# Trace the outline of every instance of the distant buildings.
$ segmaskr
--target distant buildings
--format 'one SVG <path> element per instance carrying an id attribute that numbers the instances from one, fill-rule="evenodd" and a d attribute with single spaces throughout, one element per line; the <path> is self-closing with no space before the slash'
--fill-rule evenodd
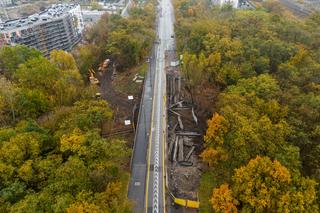
<path id="1" fill-rule="evenodd" d="M 81 34 L 84 27 L 80 5 L 70 4 L 57 4 L 59 5 L 54 5 L 42 12 L 20 19 L 10 20 L 0 24 L 0 47 L 4 45 L 9 45 L 22 44 L 39 49 L 47 57 L 53 49 L 60 49 L 68 51 L 81 40 Z"/>
<path id="2" fill-rule="evenodd" d="M 2 6 L 8 6 L 13 4 L 13 1 L 11 0 L 0 0 L 0 6 L 4 7 Z"/>
<path id="3" fill-rule="evenodd" d="M 83 19 L 86 26 L 91 25 L 95 23 L 100 19 L 103 14 L 107 13 L 107 11 L 90 10 L 82 10 L 83 15 Z"/>
<path id="4" fill-rule="evenodd" d="M 228 4 L 232 5 L 233 8 L 238 8 L 239 0 L 212 0 L 212 3 L 215 5 L 224 6 L 222 5 Z"/>

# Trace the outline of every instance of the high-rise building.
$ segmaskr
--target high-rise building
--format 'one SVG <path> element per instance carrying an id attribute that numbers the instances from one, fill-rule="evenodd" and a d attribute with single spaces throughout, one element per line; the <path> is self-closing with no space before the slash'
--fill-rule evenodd
<path id="1" fill-rule="evenodd" d="M 42 12 L 23 18 L 14 20 L 10 20 L 0 24 L 0 47 L 4 45 L 10 45 L 23 44 L 38 49 L 47 57 L 53 49 L 60 49 L 68 51 L 81 40 L 81 34 L 84 27 L 80 5 L 72 4 L 57 4 L 59 5 L 54 5 Z"/>

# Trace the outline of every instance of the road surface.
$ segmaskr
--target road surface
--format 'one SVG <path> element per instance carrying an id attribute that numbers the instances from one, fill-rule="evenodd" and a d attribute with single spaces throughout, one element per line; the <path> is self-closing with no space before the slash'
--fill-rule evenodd
<path id="1" fill-rule="evenodd" d="M 167 50 L 172 50 L 174 47 L 174 41 L 173 37 L 174 33 L 173 23 L 174 19 L 173 12 L 173 7 L 170 0 L 160 0 L 158 8 L 158 25 L 157 23 L 158 40 L 159 44 L 156 49 L 156 68 L 155 72 L 153 102 L 151 121 L 151 132 L 149 140 L 147 166 L 147 171 L 145 197 L 145 212 L 160 213 L 165 212 L 165 186 L 166 188 L 165 177 L 166 172 L 165 165 L 165 151 L 166 129 L 167 125 L 166 120 L 166 83 L 165 60 L 165 54 Z"/>
<path id="2" fill-rule="evenodd" d="M 154 45 L 154 49 L 150 63 L 150 68 L 145 80 L 144 91 L 142 97 L 134 148 L 133 149 L 133 155 L 131 163 L 131 177 L 129 187 L 128 196 L 134 203 L 135 212 L 140 213 L 144 212 L 161 213 L 165 212 L 165 155 L 166 123 L 166 84 L 165 61 L 165 51 L 174 49 L 174 38 L 171 37 L 174 33 L 173 22 L 174 21 L 173 8 L 170 0 L 160 0 L 157 10 L 157 44 Z"/>
<path id="3" fill-rule="evenodd" d="M 143 91 L 140 105 L 139 115 L 136 132 L 134 145 L 131 162 L 131 176 L 129 186 L 128 195 L 129 199 L 134 202 L 134 208 L 135 212 L 140 213 L 144 212 L 145 192 L 146 185 L 147 163 L 147 151 L 149 139 L 151 128 L 151 118 L 153 98 L 153 85 L 155 69 L 155 51 L 153 48 L 149 69 L 145 78 Z"/>

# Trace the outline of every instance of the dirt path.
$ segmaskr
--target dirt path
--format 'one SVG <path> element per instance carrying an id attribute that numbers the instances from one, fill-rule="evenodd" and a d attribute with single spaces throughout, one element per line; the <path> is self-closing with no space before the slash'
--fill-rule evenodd
<path id="1" fill-rule="evenodd" d="M 132 127 L 130 126 L 125 126 L 123 121 L 128 120 L 133 121 L 133 115 L 134 105 L 138 106 L 139 100 L 128 100 L 128 95 L 120 93 L 114 90 L 112 82 L 112 68 L 110 65 L 110 68 L 100 74 L 98 72 L 97 77 L 100 83 L 100 91 L 102 99 L 106 100 L 110 105 L 113 110 L 114 114 L 114 124 L 112 129 L 114 130 L 118 130 L 128 128 Z M 104 130 L 103 129 L 103 133 L 107 134 Z"/>

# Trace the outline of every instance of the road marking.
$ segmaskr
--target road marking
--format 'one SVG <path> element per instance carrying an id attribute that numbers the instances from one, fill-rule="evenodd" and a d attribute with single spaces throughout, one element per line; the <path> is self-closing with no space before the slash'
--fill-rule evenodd
<path id="1" fill-rule="evenodd" d="M 148 152 L 148 156 L 147 169 L 148 167 L 147 174 L 147 178 L 145 194 L 145 212 L 148 213 L 148 200 L 149 186 L 150 168 L 151 151 L 152 145 L 152 138 L 153 132 L 154 112 L 154 100 L 152 97 L 152 108 L 151 117 L 150 132 L 149 143 Z M 153 87 L 153 96 L 155 92 L 155 91 Z M 155 78 L 154 81 L 155 83 Z"/>
<path id="2" fill-rule="evenodd" d="M 159 213 L 159 197 L 162 196 L 163 202 L 161 208 L 163 207 L 163 212 L 166 213 L 166 202 L 165 197 L 166 191 L 166 174 L 165 161 L 166 139 L 166 109 L 166 88 L 166 84 L 165 59 L 164 55 L 166 50 L 170 48 L 170 41 L 166 45 L 163 41 L 156 48 L 156 52 L 158 56 L 156 62 L 154 78 L 153 83 L 153 96 L 151 124 L 148 153 L 148 162 L 147 181 L 146 188 L 145 205 L 145 209 L 146 213 L 150 210 L 154 213 Z M 160 18 L 159 23 L 158 21 L 159 27 L 158 36 L 160 41 L 164 39 L 168 31 L 165 26 L 170 19 L 166 18 Z M 150 173 L 151 152 L 153 152 L 153 179 L 152 194 L 153 198 L 152 207 L 149 207 L 148 199 L 149 195 Z M 159 190 L 160 178 L 162 178 L 162 195 L 159 196 Z M 161 168 L 162 170 L 162 177 L 158 174 L 161 172 Z M 169 31 L 172 31 L 172 27 L 168 26 L 170 27 Z M 160 158 L 162 154 L 162 162 L 161 162 Z M 161 0 L 161 4 L 165 3 Z M 160 167 L 161 163 L 162 163 L 162 168 Z"/>
<path id="3" fill-rule="evenodd" d="M 162 105 L 160 109 L 158 106 L 162 103 L 161 101 L 162 95 L 161 97 L 162 87 L 162 63 L 159 63 L 157 68 L 159 68 L 160 69 L 156 69 L 157 73 L 157 79 L 156 77 L 157 83 L 157 88 L 156 99 L 157 97 L 156 104 L 156 128 L 154 146 L 154 161 L 153 182 L 153 201 L 152 203 L 153 207 L 153 211 L 154 213 L 158 213 L 159 211 L 159 163 L 160 135 L 160 118 L 161 120 L 160 112 L 162 107 Z M 159 49 L 159 53 L 161 54 L 161 49 Z"/>
<path id="4" fill-rule="evenodd" d="M 141 182 L 136 182 L 135 181 L 134 186 L 140 186 L 141 184 Z"/>
<path id="5" fill-rule="evenodd" d="M 163 195 L 164 209 L 164 213 L 166 213 L 166 208 L 165 191 L 166 181 L 165 176 L 166 174 L 165 169 L 166 171 L 165 166 L 165 153 L 166 137 L 166 125 L 163 124 L 165 132 L 163 134 L 163 139 L 162 143 L 163 149 L 162 156 L 163 154 L 163 169 L 162 167 L 163 171 Z M 164 114 L 166 113 L 165 108 L 166 110 L 166 93 L 164 96 L 163 112 Z M 166 117 L 163 118 L 163 123 L 166 123 Z M 167 86 L 165 85 L 164 85 L 165 87 Z"/>

